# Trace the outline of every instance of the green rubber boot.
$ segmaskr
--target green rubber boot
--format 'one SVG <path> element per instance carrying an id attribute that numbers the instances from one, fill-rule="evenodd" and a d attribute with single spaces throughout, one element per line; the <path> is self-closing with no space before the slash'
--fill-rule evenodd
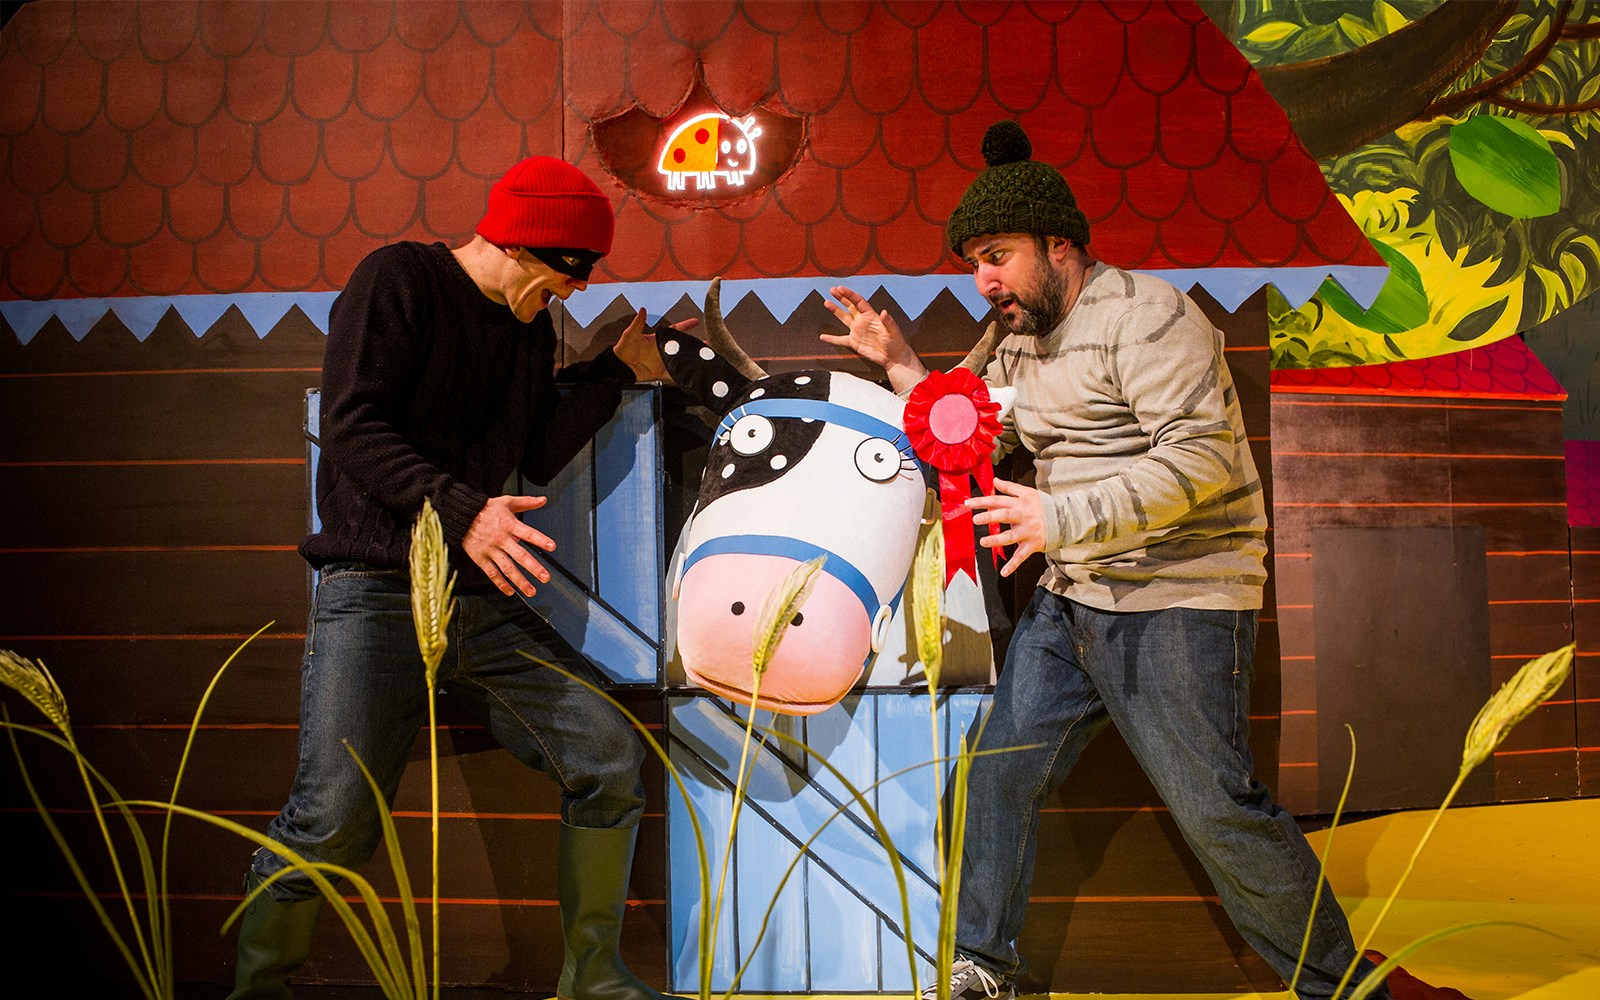
<path id="1" fill-rule="evenodd" d="M 615 829 L 582 828 L 561 824 L 558 890 L 566 955 L 558 988 L 558 1000 L 664 1000 L 663 995 L 647 986 L 626 968 L 619 953 L 620 934 L 638 827 Z"/>
<path id="2" fill-rule="evenodd" d="M 281 902 L 265 891 L 255 897 L 245 911 L 240 924 L 234 989 L 227 1000 L 288 1000 L 292 995 L 287 979 L 308 958 L 316 924 L 324 902 L 323 896 L 301 901 Z M 247 894 L 262 884 L 259 876 L 252 870 L 245 877 L 245 890 Z"/>

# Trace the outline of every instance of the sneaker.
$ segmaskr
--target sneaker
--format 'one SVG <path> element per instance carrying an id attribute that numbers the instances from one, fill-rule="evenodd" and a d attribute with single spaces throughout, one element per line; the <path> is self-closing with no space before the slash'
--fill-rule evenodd
<path id="1" fill-rule="evenodd" d="M 1016 993 L 1013 985 L 967 959 L 957 958 L 952 965 L 950 983 L 950 1000 L 1015 1000 Z M 921 993 L 922 1000 L 938 1000 L 939 988 L 937 984 L 932 984 Z"/>

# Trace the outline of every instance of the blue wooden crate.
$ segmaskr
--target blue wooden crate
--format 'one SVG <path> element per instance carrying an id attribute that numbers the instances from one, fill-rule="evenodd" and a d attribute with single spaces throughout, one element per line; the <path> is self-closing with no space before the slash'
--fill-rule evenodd
<path id="1" fill-rule="evenodd" d="M 657 423 L 659 391 L 653 388 L 626 388 L 617 414 L 549 486 L 538 487 L 514 475 L 506 491 L 548 497 L 547 506 L 523 515 L 524 520 L 557 542 L 555 553 L 536 552 L 553 577 L 527 602 L 608 678 L 618 684 L 658 684 L 661 677 L 665 556 L 661 518 L 661 460 Z M 314 496 L 318 448 L 320 389 L 308 389 L 305 398 L 305 432 L 308 443 L 311 532 L 319 528 Z"/>
<path id="2" fill-rule="evenodd" d="M 726 991 L 743 964 L 740 992 L 879 992 L 911 989 L 901 897 L 888 856 L 869 819 L 840 779 L 803 751 L 770 738 L 750 755 L 748 792 L 739 816 L 731 867 L 723 891 L 712 971 L 713 988 Z M 919 986 L 929 984 L 936 951 L 939 907 L 933 824 L 936 810 L 934 729 L 926 693 L 858 692 L 818 715 L 796 719 L 759 711 L 757 722 L 803 741 L 857 788 L 879 816 L 903 864 Z M 713 902 L 728 837 L 748 710 L 708 695 L 671 695 L 665 725 L 671 760 L 683 776 L 705 838 Z M 700 878 L 692 821 L 684 799 L 674 792 L 668 796 L 670 977 L 672 991 L 694 993 L 699 982 Z M 972 731 L 988 697 L 978 692 L 950 692 L 939 696 L 938 755 L 952 757 L 963 735 Z M 948 787 L 950 765 L 942 767 L 940 787 Z"/>
<path id="3" fill-rule="evenodd" d="M 547 496 L 546 506 L 523 514 L 523 520 L 556 541 L 555 553 L 535 552 L 553 577 L 527 602 L 608 678 L 619 684 L 660 684 L 663 655 L 666 551 L 662 518 L 663 473 L 659 431 L 659 389 L 629 388 L 616 414 L 589 445 L 545 488 L 522 481 L 519 493 Z"/>

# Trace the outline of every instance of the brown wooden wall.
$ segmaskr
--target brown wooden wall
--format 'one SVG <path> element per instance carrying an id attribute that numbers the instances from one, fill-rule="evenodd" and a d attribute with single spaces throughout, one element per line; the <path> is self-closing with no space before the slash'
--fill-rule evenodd
<path id="1" fill-rule="evenodd" d="M 296 753 L 298 671 L 310 580 L 295 550 L 309 516 L 301 396 L 317 383 L 323 335 L 295 310 L 262 339 L 233 311 L 198 337 L 171 313 L 142 344 L 110 315 L 78 343 L 53 319 L 25 346 L 0 322 L 0 410 L 9 432 L 0 452 L 8 488 L 0 492 L 0 572 L 23 584 L 0 612 L 0 645 L 44 661 L 60 680 L 90 759 L 130 798 L 165 795 L 193 712 L 212 675 L 244 636 L 275 622 L 230 668 L 207 710 L 181 800 L 261 829 L 286 795 Z M 1046 842 L 1024 944 L 1038 984 L 1056 989 L 1275 989 L 1276 979 L 1233 933 L 1202 874 L 1118 737 L 1108 732 L 1045 814 Z M 445 976 L 450 981 L 548 990 L 560 971 L 554 889 L 556 793 L 461 721 L 451 721 L 443 771 Z M 41 918 L 12 939 L 18 953 L 70 955 L 77 977 L 120 979 L 121 968 L 56 858 L 7 765 L 0 807 L 9 843 L 37 849 L 38 863 L 0 893 Z M 181 979 L 217 982 L 231 966 L 231 939 L 216 932 L 236 898 L 249 845 L 192 822 L 178 826 L 173 881 Z M 655 766 L 626 940 L 629 962 L 649 980 L 664 978 L 665 855 L 660 770 Z M 781 326 L 752 298 L 730 312 L 730 323 L 772 370 L 819 365 L 865 371 L 814 340 L 833 320 L 814 299 Z M 1260 465 L 1269 470 L 1265 320 L 1259 296 L 1231 316 L 1200 297 L 1229 333 L 1230 355 Z M 915 321 L 903 317 L 913 342 L 930 364 L 950 364 L 980 332 L 963 307 L 944 295 Z M 1277 745 L 1275 622 L 1264 616 L 1253 738 L 1261 772 L 1271 775 Z M 92 842 L 63 760 L 30 746 L 29 767 L 76 843 Z M 427 858 L 426 765 L 419 751 L 396 806 L 414 878 Z M 307 977 L 325 982 L 369 979 L 342 928 L 326 920 Z M 588 356 L 614 336 L 629 310 L 620 302 L 568 339 L 571 357 Z M 632 695 L 633 707 L 654 722 L 660 709 L 652 695 Z M 393 886 L 381 857 L 368 871 L 385 893 Z M 686 299 L 668 317 L 695 313 Z"/>
<path id="2" fill-rule="evenodd" d="M 24 347 L 9 329 L 0 329 L 0 469 L 0 573 L 12 584 L 0 615 L 0 646 L 43 661 L 59 680 L 87 755 L 127 798 L 166 796 L 192 716 L 209 681 L 240 640 L 273 623 L 232 665 L 209 703 L 180 800 L 261 830 L 286 796 L 296 757 L 299 664 L 309 595 L 308 569 L 295 550 L 309 523 L 306 445 L 302 431 L 304 391 L 318 383 L 324 334 L 294 310 L 265 339 L 233 311 L 198 338 L 171 312 L 141 344 L 111 315 L 77 342 L 53 319 Z M 526 987 L 553 985 L 561 965 L 554 893 L 558 796 L 551 782 L 519 766 L 470 724 L 451 722 L 442 771 L 444 928 L 452 980 Z M 7 754 L 0 796 L 6 843 L 39 858 L 6 882 L 7 906 L 38 915 L 7 942 L 8 954 L 57 956 L 82 978 L 122 978 L 121 968 L 28 807 Z M 217 931 L 237 897 L 250 847 L 232 834 L 180 821 L 175 842 L 172 887 L 181 979 L 219 982 L 232 966 L 232 942 Z M 628 955 L 642 974 L 662 978 L 665 887 L 660 769 L 652 764 L 646 781 L 652 790 L 632 892 Z M 75 844 L 93 845 L 92 828 L 61 754 L 25 742 L 30 771 Z M 428 790 L 425 757 L 409 770 L 396 806 L 406 857 L 426 896 Z M 328 919 L 307 975 L 315 979 L 369 981 L 343 927 Z M 369 869 L 381 891 L 393 896 L 393 881 L 382 858 Z M 652 722 L 660 717 L 654 698 L 632 706 Z M 98 886 L 109 886 L 104 866 L 87 852 Z"/>
<path id="3" fill-rule="evenodd" d="M 233 311 L 198 338 L 171 313 L 142 344 L 109 315 L 78 343 L 54 320 L 25 346 L 0 324 L 0 412 L 9 431 L 0 450 L 0 569 L 19 586 L 0 612 L 0 644 L 45 661 L 61 681 L 89 756 L 129 797 L 164 795 L 196 703 L 213 673 L 243 636 L 275 622 L 233 665 L 207 711 L 182 801 L 261 828 L 285 795 L 295 756 L 298 666 L 309 586 L 295 548 L 308 518 L 301 395 L 317 381 L 323 335 L 295 311 L 262 339 Z M 1593 587 L 1600 536 L 1579 532 L 1569 551 L 1562 501 L 1558 403 L 1269 395 L 1262 297 L 1229 315 L 1197 294 L 1229 336 L 1229 357 L 1274 513 L 1274 570 L 1262 623 L 1252 721 L 1257 770 L 1293 809 L 1315 814 L 1332 807 L 1319 792 L 1314 533 L 1330 527 L 1455 527 L 1483 532 L 1491 674 L 1496 684 L 1529 657 L 1577 634 L 1581 650 L 1574 683 L 1525 723 L 1494 759 L 1492 783 L 1469 786 L 1469 799 L 1521 799 L 1594 792 L 1600 748 Z M 1169 818 L 1114 731 L 1106 733 L 1044 813 L 1042 855 L 1023 943 L 1035 987 L 1061 991 L 1278 989 L 1270 970 L 1238 939 Z M 453 981 L 549 989 L 558 970 L 553 858 L 556 806 L 551 784 L 524 771 L 468 724 L 452 720 L 444 768 L 446 976 Z M 0 893 L 41 916 L 14 939 L 22 953 L 60 952 L 64 926 L 83 978 L 120 977 L 119 967 L 49 847 L 8 766 L 0 806 L 8 840 L 40 857 Z M 234 900 L 248 848 L 228 834 L 180 823 L 173 879 L 183 978 L 214 982 L 231 964 L 231 941 L 215 932 Z M 655 769 L 627 939 L 630 963 L 650 979 L 664 976 L 665 865 L 660 772 Z M 729 313 L 731 323 L 772 370 L 820 364 L 859 370 L 813 340 L 832 319 L 812 300 L 781 326 L 752 298 Z M 906 327 L 929 363 L 948 363 L 977 334 L 977 324 L 946 296 Z M 28 747 L 31 770 L 79 843 L 91 832 L 59 757 Z M 413 873 L 427 855 L 425 767 L 419 756 L 397 806 Z M 307 975 L 332 982 L 368 979 L 343 930 L 329 921 Z M 620 302 L 569 340 L 572 357 L 588 356 L 614 336 L 628 309 Z M 631 695 L 636 711 L 658 720 L 654 696 Z M 371 868 L 380 886 L 392 887 L 381 861 Z M 1363 769 L 1397 766 L 1368 754 Z M 671 318 L 696 311 L 685 299 Z"/>
<path id="4" fill-rule="evenodd" d="M 1600 527 L 1574 527 L 1569 529 L 1572 541 L 1573 595 L 1574 632 L 1577 646 L 1571 695 L 1574 701 L 1578 779 L 1578 795 L 1587 796 L 1600 795 Z"/>
<path id="5" fill-rule="evenodd" d="M 1437 627 L 1448 606 L 1452 574 L 1480 572 L 1485 586 L 1480 614 L 1488 636 L 1477 704 L 1527 660 L 1574 640 L 1573 584 L 1593 575 L 1570 550 L 1566 521 L 1561 404 L 1556 402 L 1373 397 L 1277 393 L 1273 398 L 1278 598 L 1283 648 L 1283 721 L 1280 795 L 1299 812 L 1331 812 L 1346 759 L 1317 755 L 1348 721 L 1356 728 L 1357 741 L 1425 754 L 1444 748 L 1457 761 L 1468 718 L 1444 721 L 1424 708 L 1414 714 L 1397 712 L 1393 704 L 1435 682 L 1440 672 L 1461 666 L 1443 660 L 1446 651 L 1386 665 L 1387 688 L 1374 688 L 1350 718 L 1329 718 L 1318 701 L 1342 695 L 1347 679 L 1328 676 L 1317 655 L 1348 654 L 1341 644 L 1383 663 L 1386 645 L 1404 648 L 1408 631 Z M 1332 613 L 1316 600 L 1320 559 L 1331 573 L 1339 539 L 1360 539 L 1362 534 L 1325 533 L 1337 528 L 1393 532 L 1391 540 L 1437 528 L 1480 539 L 1483 570 L 1447 562 L 1427 568 L 1438 587 L 1422 581 L 1411 592 L 1395 593 L 1387 616 L 1370 621 L 1373 635 L 1334 634 L 1318 615 Z M 1580 695 L 1572 682 L 1520 726 L 1493 757 L 1492 770 L 1477 776 L 1461 801 L 1522 800 L 1571 795 L 1579 792 L 1575 729 Z M 1416 765 L 1410 754 L 1362 755 L 1360 749 L 1351 808 L 1373 808 L 1362 789 Z M 1446 789 L 1429 785 L 1417 789 L 1413 806 L 1435 806 Z M 1379 572 L 1368 583 L 1376 592 L 1392 583 Z M 1411 573 L 1416 567 L 1393 564 L 1391 574 Z M 1333 782 L 1319 768 L 1337 768 Z"/>

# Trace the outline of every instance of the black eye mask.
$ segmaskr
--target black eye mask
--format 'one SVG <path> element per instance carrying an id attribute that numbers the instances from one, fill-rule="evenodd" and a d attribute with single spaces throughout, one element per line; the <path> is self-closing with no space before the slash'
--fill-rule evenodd
<path id="1" fill-rule="evenodd" d="M 541 248 L 527 247 L 528 253 L 545 265 L 555 271 L 579 281 L 588 281 L 594 266 L 605 254 L 587 249 L 563 248 Z"/>

